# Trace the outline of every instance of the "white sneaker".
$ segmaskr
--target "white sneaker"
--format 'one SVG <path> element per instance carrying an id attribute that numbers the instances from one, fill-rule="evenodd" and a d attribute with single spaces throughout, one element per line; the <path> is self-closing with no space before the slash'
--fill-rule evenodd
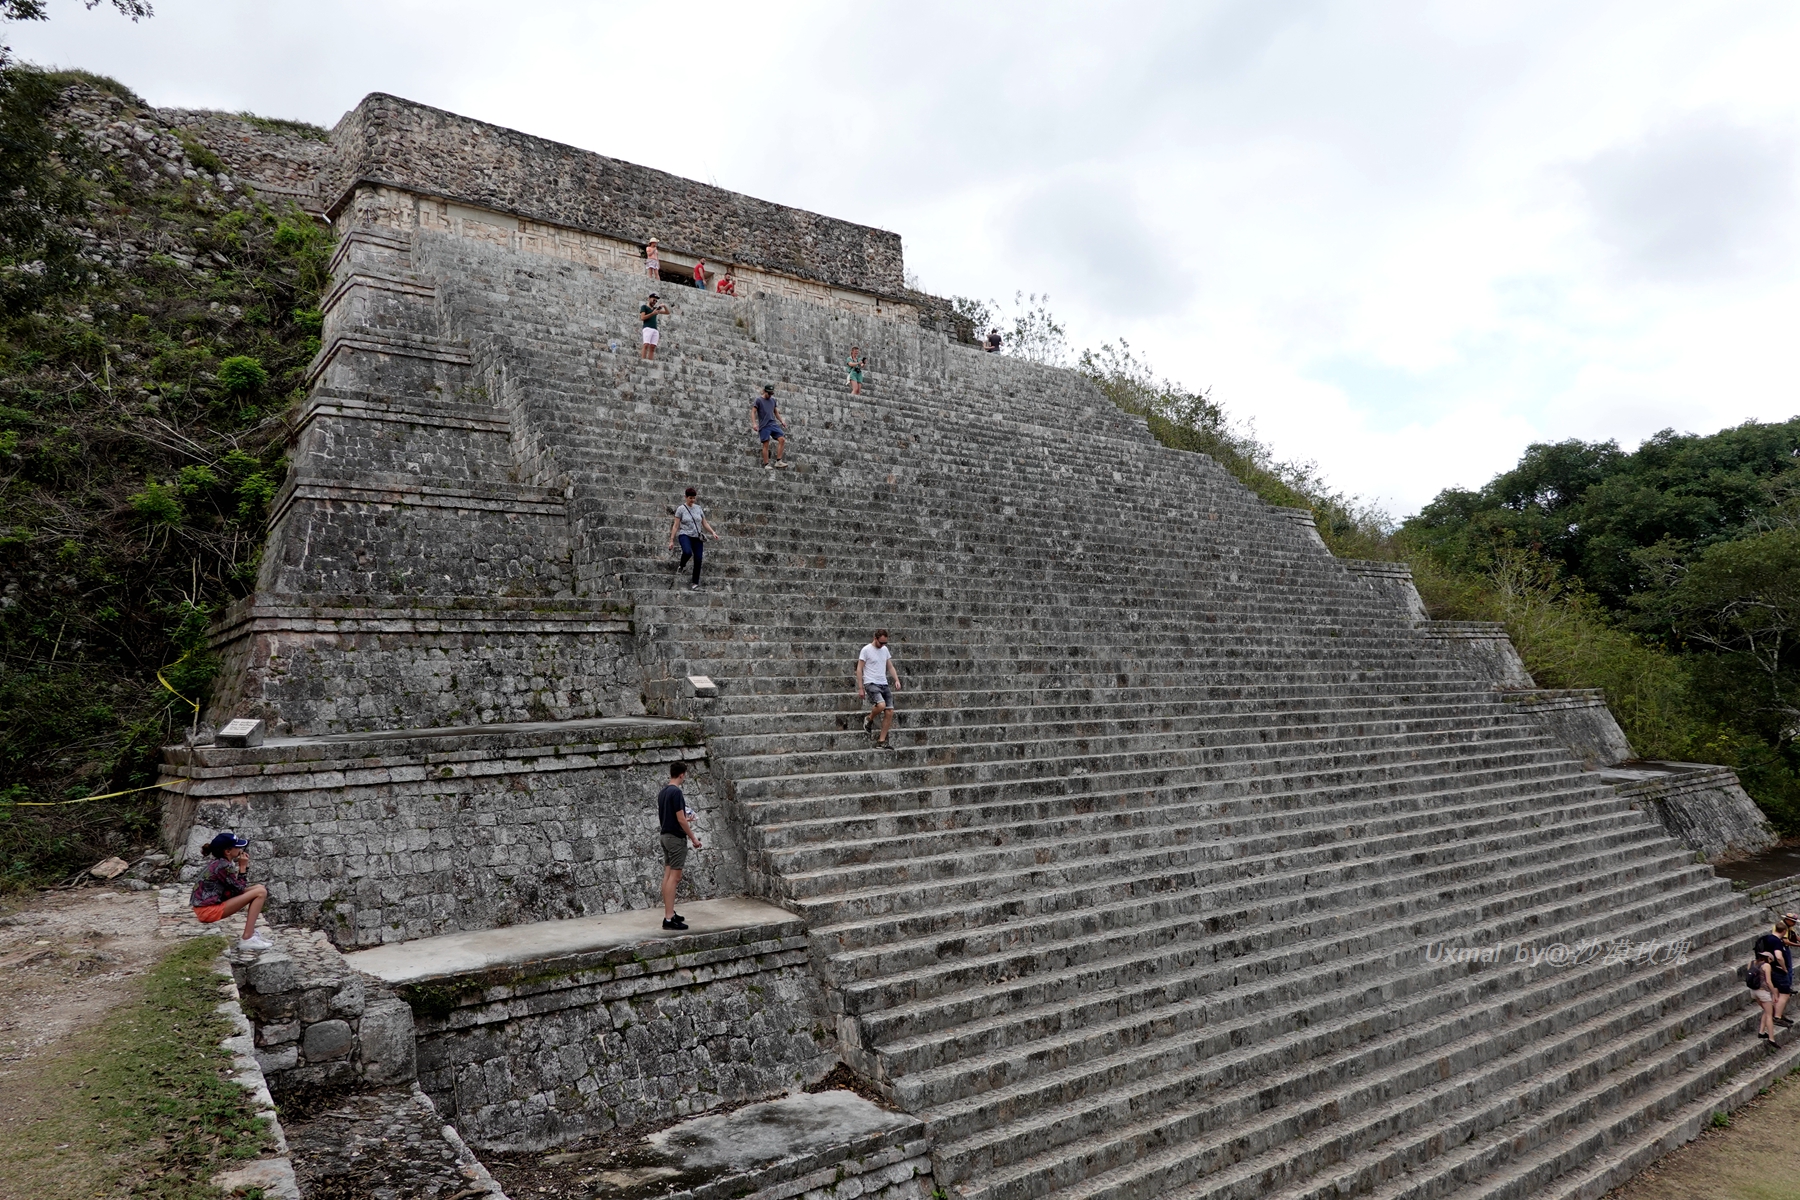
<path id="1" fill-rule="evenodd" d="M 763 469 L 773 469 L 775 464 L 764 462 L 763 465 Z"/>
<path id="2" fill-rule="evenodd" d="M 259 951 L 272 949 L 274 945 L 259 934 L 250 938 L 241 940 L 237 947 L 242 950 Z"/>

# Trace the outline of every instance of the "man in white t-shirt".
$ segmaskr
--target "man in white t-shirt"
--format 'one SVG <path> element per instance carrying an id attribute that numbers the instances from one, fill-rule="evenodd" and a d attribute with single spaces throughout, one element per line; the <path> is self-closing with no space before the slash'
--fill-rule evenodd
<path id="1" fill-rule="evenodd" d="M 881 729 L 875 744 L 880 749 L 891 749 L 888 738 L 893 716 L 892 694 L 900 688 L 897 671 L 893 664 L 891 652 L 887 649 L 888 633 L 885 629 L 877 629 L 871 641 L 861 649 L 852 677 L 859 692 L 872 706 L 863 723 L 865 733 L 872 732 L 877 719 L 881 720 Z"/>

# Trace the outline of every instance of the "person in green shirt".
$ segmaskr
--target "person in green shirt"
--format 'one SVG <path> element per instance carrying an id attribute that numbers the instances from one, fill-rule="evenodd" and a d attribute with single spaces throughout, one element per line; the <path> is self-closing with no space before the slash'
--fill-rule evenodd
<path id="1" fill-rule="evenodd" d="M 852 395 L 861 395 L 866 359 L 861 353 L 858 347 L 853 346 L 847 361 L 847 372 L 850 385 L 850 391 Z"/>
<path id="2" fill-rule="evenodd" d="M 656 293 L 650 293 L 645 303 L 640 306 L 640 319 L 643 328 L 640 357 L 645 360 L 653 361 L 659 341 L 658 315 L 670 315 L 670 309 L 661 303 Z"/>

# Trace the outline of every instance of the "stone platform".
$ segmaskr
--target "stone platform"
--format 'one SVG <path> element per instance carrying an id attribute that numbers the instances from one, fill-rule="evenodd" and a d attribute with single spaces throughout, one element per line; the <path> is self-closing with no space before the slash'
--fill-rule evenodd
<path id="1" fill-rule="evenodd" d="M 1598 775 L 1618 787 L 1620 794 L 1651 812 L 1672 837 L 1678 838 L 1710 862 L 1757 853 L 1776 845 L 1778 838 L 1768 821 L 1745 792 L 1732 769 L 1715 765 L 1632 759 L 1602 768 Z"/>
<path id="2" fill-rule="evenodd" d="M 814 1083 L 837 1063 L 822 986 L 810 967 L 805 927 L 797 917 L 769 903 L 739 897 L 681 903 L 689 931 L 662 931 L 660 908 L 424 938 L 345 955 L 348 965 L 394 988 L 415 1015 L 419 1082 L 445 1116 L 479 1149 L 534 1150 L 620 1129 L 653 1127 L 719 1107 L 741 1104 Z"/>
<path id="3" fill-rule="evenodd" d="M 704 939 L 709 947 L 721 940 L 713 935 L 732 935 L 724 941 L 735 942 L 744 931 L 756 936 L 800 929 L 796 917 L 775 905 L 743 896 L 683 903 L 679 907 L 690 928 L 685 933 L 662 930 L 660 908 L 445 935 L 391 944 L 345 955 L 348 964 L 395 986 L 449 978 L 490 977 L 531 969 L 653 940 L 680 942 L 692 955 L 695 937 Z"/>

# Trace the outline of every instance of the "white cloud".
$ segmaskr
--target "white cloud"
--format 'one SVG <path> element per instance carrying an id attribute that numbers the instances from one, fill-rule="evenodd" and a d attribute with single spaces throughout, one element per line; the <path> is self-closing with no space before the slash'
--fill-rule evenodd
<path id="1" fill-rule="evenodd" d="M 1374 7 L 1342 0 L 1228 0 L 1101 7 L 1071 4 L 680 5 L 545 3 L 504 9 L 453 0 L 273 7 L 230 0 L 168 0 L 142 25 L 52 0 L 52 22 L 8 30 L 23 57 L 112 73 L 156 102 L 241 109 L 330 123 L 368 90 L 385 90 L 721 185 L 900 231 L 911 266 L 933 290 L 1008 299 L 1015 290 L 1050 292 L 1077 346 L 1125 336 L 1167 374 L 1214 392 L 1289 457 L 1317 460 L 1333 483 L 1410 511 L 1447 485 L 1478 486 L 1535 440 L 1616 438 L 1627 446 L 1665 426 L 1698 431 L 1800 412 L 1787 345 L 1800 316 L 1794 171 L 1800 128 L 1800 10 L 1776 0 L 1593 2 L 1425 0 Z"/>

